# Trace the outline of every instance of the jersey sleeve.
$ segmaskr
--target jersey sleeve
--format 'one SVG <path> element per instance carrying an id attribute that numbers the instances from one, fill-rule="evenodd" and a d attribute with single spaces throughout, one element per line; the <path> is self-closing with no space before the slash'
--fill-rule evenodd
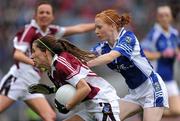
<path id="1" fill-rule="evenodd" d="M 180 48 L 180 35 L 177 31 L 177 37 L 176 35 L 177 39 L 177 46 L 179 50 Z"/>
<path id="2" fill-rule="evenodd" d="M 140 44 L 141 44 L 142 49 L 145 50 L 154 52 L 157 51 L 156 43 L 159 36 L 160 36 L 160 32 L 158 30 L 156 24 L 147 34 L 143 40 L 142 40 Z"/>
<path id="3" fill-rule="evenodd" d="M 88 75 L 89 71 L 88 69 L 82 67 L 78 60 L 75 58 L 74 57 L 72 61 L 72 56 L 70 59 L 66 57 L 67 58 L 62 57 L 58 57 L 57 62 L 58 60 L 57 69 L 61 74 L 65 74 L 63 76 L 65 75 L 65 80 L 69 83 L 76 87 L 77 83 L 82 79 L 86 77 Z"/>
<path id="4" fill-rule="evenodd" d="M 13 40 L 14 46 L 14 48 L 22 51 L 23 52 L 27 52 L 25 51 L 29 48 L 29 44 L 25 42 L 20 42 L 18 41 L 18 37 L 16 35 Z"/>
<path id="5" fill-rule="evenodd" d="M 66 28 L 65 27 L 55 26 L 56 30 L 57 28 L 57 33 L 55 35 L 56 38 L 59 39 L 63 37 L 66 31 Z"/>
<path id="6" fill-rule="evenodd" d="M 122 54 L 122 55 L 127 57 L 127 58 L 131 59 L 131 55 L 132 56 L 136 41 L 136 39 L 134 35 L 134 34 L 127 32 L 123 35 L 123 36 L 119 38 L 119 41 L 118 39 L 116 46 L 112 49 L 116 51 L 117 51 Z"/>
<path id="7" fill-rule="evenodd" d="M 31 44 L 33 40 L 34 34 L 35 31 L 33 27 L 27 26 L 29 27 L 26 27 L 18 32 L 17 31 L 16 35 L 13 40 L 14 46 L 14 48 L 23 51 L 21 52 L 26 52 L 29 47 L 30 49 Z"/>

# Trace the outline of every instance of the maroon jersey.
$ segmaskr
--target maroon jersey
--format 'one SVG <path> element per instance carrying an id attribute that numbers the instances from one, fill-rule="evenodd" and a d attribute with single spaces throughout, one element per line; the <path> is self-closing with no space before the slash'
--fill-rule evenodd
<path id="1" fill-rule="evenodd" d="M 85 79 L 91 88 L 92 91 L 91 92 L 88 97 L 89 98 L 87 99 L 92 98 L 98 93 L 100 89 L 99 87 L 94 87 L 96 86 L 90 83 L 89 84 L 87 77 L 97 76 L 96 75 L 96 74 L 89 69 L 86 65 L 82 63 L 75 57 L 67 52 L 62 52 L 57 56 L 55 55 L 52 65 L 51 74 L 49 72 L 49 76 L 52 81 L 56 86 L 57 88 L 60 87 L 60 86 L 68 83 L 76 87 L 76 85 L 81 79 Z"/>
<path id="2" fill-rule="evenodd" d="M 97 98 L 101 100 L 110 100 L 119 99 L 119 98 L 116 94 L 116 92 L 114 88 L 105 80 L 103 78 L 99 77 L 93 72 L 87 66 L 81 62 L 74 56 L 71 54 L 67 52 L 62 52 L 58 55 L 54 55 L 51 67 L 51 71 L 48 73 L 49 77 L 51 80 L 55 85 L 58 88 L 63 85 L 68 83 L 75 87 L 76 87 L 77 83 L 82 79 L 84 79 L 90 87 L 91 88 L 91 92 L 88 95 L 85 100 Z"/>

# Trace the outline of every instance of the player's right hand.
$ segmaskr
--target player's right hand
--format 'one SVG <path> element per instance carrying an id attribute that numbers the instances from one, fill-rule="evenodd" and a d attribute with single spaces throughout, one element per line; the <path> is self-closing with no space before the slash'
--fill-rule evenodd
<path id="1" fill-rule="evenodd" d="M 61 104 L 55 99 L 55 106 L 58 110 L 60 113 L 66 114 L 71 110 L 68 110 L 65 106 Z"/>

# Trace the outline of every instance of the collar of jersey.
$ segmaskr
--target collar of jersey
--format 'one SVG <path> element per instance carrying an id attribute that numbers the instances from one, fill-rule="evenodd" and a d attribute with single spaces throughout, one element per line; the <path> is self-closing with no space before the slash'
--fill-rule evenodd
<path id="1" fill-rule="evenodd" d="M 161 28 L 160 24 L 156 23 L 155 26 L 155 27 L 157 30 L 158 31 L 161 33 L 163 33 L 165 37 L 166 36 L 168 39 L 169 37 L 172 32 L 172 27 L 170 26 L 169 25 L 168 32 L 163 31 L 162 26 Z"/>
<path id="2" fill-rule="evenodd" d="M 55 54 L 52 60 L 51 65 L 52 67 L 53 65 L 55 60 L 57 60 L 58 56 L 59 55 Z"/>
<path id="3" fill-rule="evenodd" d="M 41 34 L 43 36 L 47 35 L 49 32 L 49 26 L 45 32 L 43 32 L 37 23 L 35 19 L 32 19 L 31 22 L 32 26 L 33 26 L 38 29 L 38 30 Z"/>
<path id="4" fill-rule="evenodd" d="M 125 35 L 123 34 L 127 31 L 123 28 L 125 27 L 122 27 L 119 33 L 113 46 L 113 47 L 109 45 L 108 41 L 107 43 L 111 49 L 115 47 L 119 39 L 122 35 Z"/>

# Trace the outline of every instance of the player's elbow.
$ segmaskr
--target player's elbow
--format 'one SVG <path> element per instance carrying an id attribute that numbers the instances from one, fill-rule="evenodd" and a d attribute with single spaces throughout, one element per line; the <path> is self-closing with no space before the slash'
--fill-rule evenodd
<path id="1" fill-rule="evenodd" d="M 87 85 L 88 86 L 84 87 L 84 93 L 88 95 L 91 91 L 91 88 Z"/>
<path id="2" fill-rule="evenodd" d="M 20 59 L 19 58 L 19 54 L 15 51 L 13 55 L 13 58 L 16 60 Z"/>

